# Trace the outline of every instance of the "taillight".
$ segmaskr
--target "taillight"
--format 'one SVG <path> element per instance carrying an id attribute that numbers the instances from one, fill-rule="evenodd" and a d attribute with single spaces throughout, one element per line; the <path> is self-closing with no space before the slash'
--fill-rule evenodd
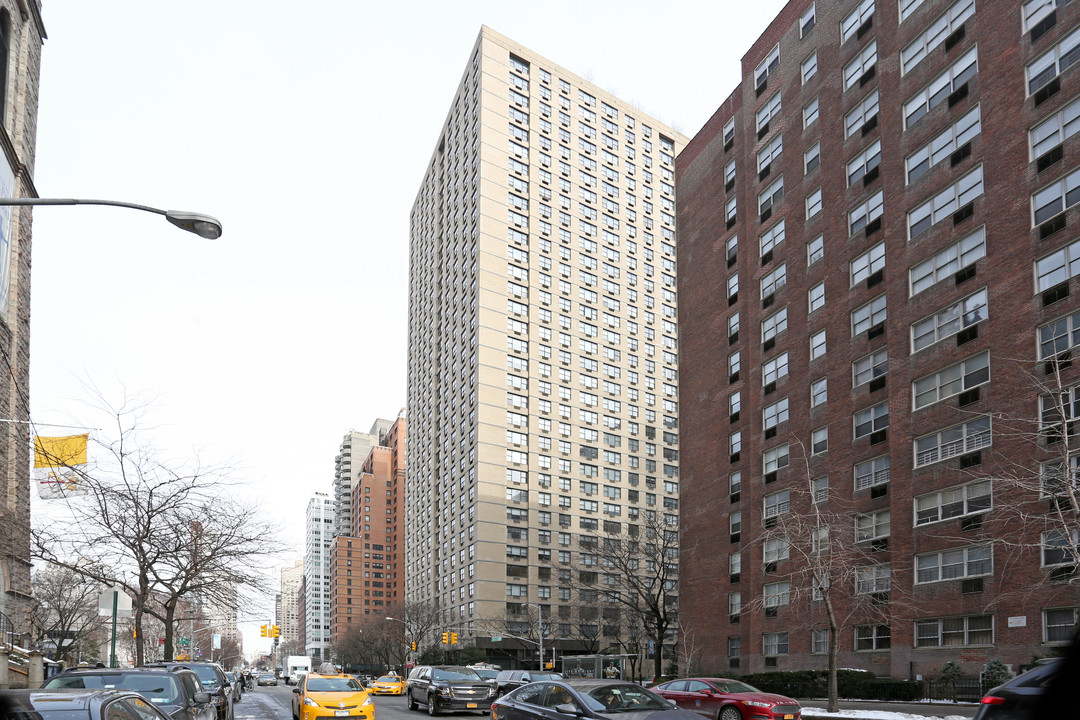
<path id="1" fill-rule="evenodd" d="M 984 696 L 981 701 L 982 704 L 993 705 L 999 705 L 1005 703 L 1005 698 L 998 697 L 994 696 Z"/>
<path id="2" fill-rule="evenodd" d="M 498 720 L 499 715 L 498 714 L 498 707 L 493 705 L 490 709 L 491 720 Z"/>

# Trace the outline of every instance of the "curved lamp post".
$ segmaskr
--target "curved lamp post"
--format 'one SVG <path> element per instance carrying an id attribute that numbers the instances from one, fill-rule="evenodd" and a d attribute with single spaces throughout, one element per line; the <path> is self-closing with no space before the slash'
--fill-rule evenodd
<path id="1" fill-rule="evenodd" d="M 84 205 L 101 205 L 121 207 L 140 210 L 165 216 L 168 221 L 176 226 L 210 240 L 217 239 L 222 235 L 222 224 L 212 216 L 192 212 L 164 210 L 148 206 L 119 201 L 63 198 L 0 198 L 0 206 Z"/>

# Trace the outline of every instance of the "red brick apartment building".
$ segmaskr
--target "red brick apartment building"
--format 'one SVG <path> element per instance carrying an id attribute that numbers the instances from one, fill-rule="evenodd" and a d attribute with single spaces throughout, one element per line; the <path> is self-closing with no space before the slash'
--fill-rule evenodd
<path id="1" fill-rule="evenodd" d="M 335 538 L 331 554 L 332 620 L 332 643 L 352 625 L 363 623 L 365 618 L 373 616 L 379 621 L 392 614 L 391 609 L 404 600 L 403 561 L 406 418 L 401 414 L 365 459 L 359 479 L 352 496 L 352 533 Z"/>
<path id="2" fill-rule="evenodd" d="M 791 0 L 742 59 L 743 80 L 678 158 L 682 462 L 680 614 L 708 672 L 819 668 L 826 666 L 825 594 L 837 603 L 839 664 L 897 678 L 935 675 L 947 660 L 959 660 L 972 675 L 993 657 L 1017 667 L 1069 639 L 1077 619 L 1075 474 L 1059 472 L 1077 437 L 1061 433 L 1060 414 L 1080 414 L 1080 363 L 1069 362 L 1080 335 L 1080 2 L 1052 0 Z"/>

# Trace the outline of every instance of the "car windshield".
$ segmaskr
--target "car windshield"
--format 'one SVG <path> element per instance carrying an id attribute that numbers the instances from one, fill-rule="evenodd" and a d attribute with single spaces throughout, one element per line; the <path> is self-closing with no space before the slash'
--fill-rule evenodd
<path id="1" fill-rule="evenodd" d="M 219 677 L 214 667 L 208 666 L 192 666 L 191 668 L 197 675 L 204 686 L 209 687 L 217 687 L 220 683 Z"/>
<path id="2" fill-rule="evenodd" d="M 363 686 L 355 680 L 351 678 L 319 677 L 309 677 L 306 687 L 307 692 L 354 692 L 363 690 Z"/>
<path id="3" fill-rule="evenodd" d="M 259 679 L 273 679 L 274 677 L 273 675 L 269 674 L 261 674 L 260 676 L 259 674 Z"/>
<path id="4" fill-rule="evenodd" d="M 499 673 L 495 670 L 483 669 L 473 669 L 477 674 L 479 676 L 484 679 L 495 679 Z"/>
<path id="5" fill-rule="evenodd" d="M 432 675 L 432 680 L 481 680 L 480 676 L 473 670 L 469 668 L 459 667 L 453 668 L 433 668 Z"/>
<path id="6" fill-rule="evenodd" d="M 531 672 L 529 675 L 532 681 L 545 680 L 559 680 L 564 678 L 560 673 L 545 673 Z"/>
<path id="7" fill-rule="evenodd" d="M 178 704 L 180 696 L 180 690 L 174 677 L 166 673 L 151 672 L 131 673 L 121 673 L 69 674 L 60 674 L 49 679 L 41 688 L 46 689 L 70 688 L 87 689 L 124 689 L 138 692 L 154 704 Z"/>
<path id="8" fill-rule="evenodd" d="M 227 680 L 231 683 L 235 682 L 236 678 L 235 674 L 232 672 L 227 672 L 226 675 Z"/>
<path id="9" fill-rule="evenodd" d="M 669 710 L 673 707 L 665 700 L 645 689 L 631 684 L 614 684 L 590 688 L 585 696 L 590 705 L 592 710 L 607 713 L 634 712 L 649 710 Z"/>
<path id="10" fill-rule="evenodd" d="M 722 681 L 717 681 L 712 683 L 720 692 L 727 693 L 760 693 L 760 690 L 748 684 L 742 682 L 731 680 L 726 680 Z"/>
<path id="11" fill-rule="evenodd" d="M 377 682 L 397 683 L 401 681 L 400 677 L 396 676 L 383 676 L 378 678 Z"/>

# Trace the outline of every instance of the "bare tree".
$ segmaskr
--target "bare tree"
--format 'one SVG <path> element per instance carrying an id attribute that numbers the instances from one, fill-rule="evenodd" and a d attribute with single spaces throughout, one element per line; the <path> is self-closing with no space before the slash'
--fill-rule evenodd
<path id="1" fill-rule="evenodd" d="M 97 606 L 100 587 L 70 569 L 59 567 L 47 567 L 34 572 L 31 581 L 34 599 L 30 612 L 30 620 L 35 642 L 41 648 L 52 644 L 51 653 L 55 659 L 68 659 L 83 650 L 86 645 L 92 644 L 102 625 Z"/>

